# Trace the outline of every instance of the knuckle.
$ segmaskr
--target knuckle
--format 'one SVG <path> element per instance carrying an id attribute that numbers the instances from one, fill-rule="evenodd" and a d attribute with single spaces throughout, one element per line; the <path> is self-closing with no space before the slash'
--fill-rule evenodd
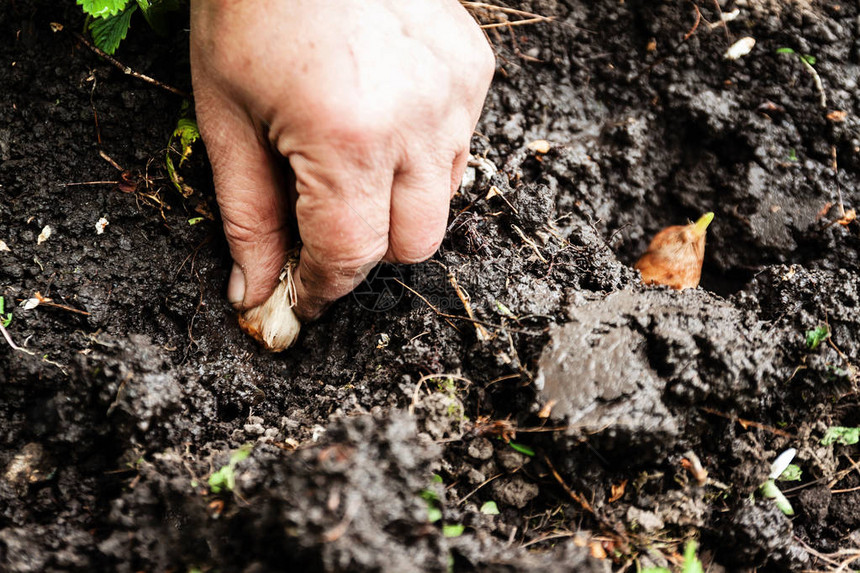
<path id="1" fill-rule="evenodd" d="M 356 286 L 373 266 L 382 258 L 385 250 L 354 250 L 350 252 L 338 251 L 336 255 L 316 252 L 304 248 L 301 254 L 302 280 L 310 290 L 314 291 L 329 299 L 337 298 L 346 294 Z"/>
<path id="2" fill-rule="evenodd" d="M 246 212 L 241 208 L 235 208 L 228 211 L 222 208 L 222 216 L 224 231 L 229 243 L 239 247 L 257 244 L 275 240 L 282 227 L 271 217 L 267 217 L 258 212 Z"/>
<path id="3" fill-rule="evenodd" d="M 320 112 L 316 117 L 323 118 L 318 125 L 324 125 L 329 136 L 334 141 L 363 145 L 379 141 L 391 131 L 391 114 L 379 110 L 380 102 L 360 102 L 356 103 L 354 99 L 345 98 L 332 101 L 319 101 Z"/>

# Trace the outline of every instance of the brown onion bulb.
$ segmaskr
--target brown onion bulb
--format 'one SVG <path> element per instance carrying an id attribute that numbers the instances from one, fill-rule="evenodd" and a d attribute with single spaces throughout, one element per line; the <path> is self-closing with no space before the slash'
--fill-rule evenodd
<path id="1" fill-rule="evenodd" d="M 678 290 L 697 287 L 700 282 L 704 253 L 706 231 L 715 214 L 710 212 L 700 217 L 696 222 L 681 226 L 670 226 L 660 231 L 651 242 L 646 253 L 638 261 L 634 267 L 641 272 L 643 283 L 648 284 L 657 284 L 666 285 Z"/>

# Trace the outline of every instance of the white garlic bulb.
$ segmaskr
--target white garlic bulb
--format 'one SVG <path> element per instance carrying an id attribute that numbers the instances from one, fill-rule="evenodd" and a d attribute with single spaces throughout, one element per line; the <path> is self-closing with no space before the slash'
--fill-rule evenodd
<path id="1" fill-rule="evenodd" d="M 296 287 L 293 277 L 293 270 L 297 263 L 297 259 L 291 257 L 280 276 L 279 283 L 270 297 L 262 304 L 239 314 L 239 324 L 243 331 L 250 335 L 270 350 L 274 352 L 279 352 L 288 348 L 294 344 L 300 332 L 301 324 L 293 309 L 297 301 Z"/>

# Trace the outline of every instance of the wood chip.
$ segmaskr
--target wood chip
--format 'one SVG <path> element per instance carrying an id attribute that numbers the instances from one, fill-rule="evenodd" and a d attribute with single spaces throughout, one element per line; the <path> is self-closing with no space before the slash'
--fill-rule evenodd
<path id="1" fill-rule="evenodd" d="M 549 152 L 551 148 L 551 144 L 546 140 L 536 140 L 527 144 L 527 148 L 530 150 L 540 154 L 545 154 Z"/>
<path id="2" fill-rule="evenodd" d="M 835 123 L 839 123 L 844 122 L 847 117 L 847 112 L 840 110 L 833 110 L 826 115 L 827 119 Z"/>

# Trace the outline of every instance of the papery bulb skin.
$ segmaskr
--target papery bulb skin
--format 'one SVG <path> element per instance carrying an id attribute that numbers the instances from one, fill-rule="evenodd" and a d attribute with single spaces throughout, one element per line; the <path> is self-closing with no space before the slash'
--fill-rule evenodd
<path id="1" fill-rule="evenodd" d="M 704 254 L 706 231 L 714 217 L 714 213 L 705 213 L 697 222 L 681 226 L 670 226 L 660 231 L 651 242 L 646 252 L 634 266 L 642 275 L 643 283 L 666 285 L 677 290 L 697 287 L 700 281 Z"/>
<path id="2" fill-rule="evenodd" d="M 301 328 L 301 323 L 293 309 L 296 303 L 296 290 L 292 275 L 296 262 L 291 259 L 281 275 L 279 283 L 270 297 L 263 304 L 243 312 L 239 316 L 239 324 L 243 331 L 252 336 L 267 349 L 274 352 L 280 352 L 292 346 L 298 338 Z"/>

